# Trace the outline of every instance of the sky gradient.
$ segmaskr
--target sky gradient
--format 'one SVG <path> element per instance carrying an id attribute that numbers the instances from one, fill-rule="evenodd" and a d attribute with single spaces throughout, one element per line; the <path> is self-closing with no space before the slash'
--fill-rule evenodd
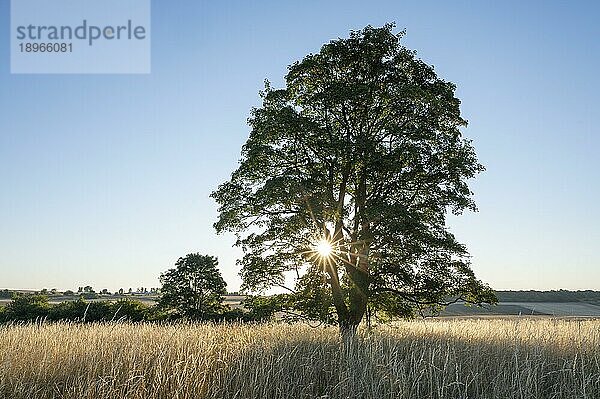
<path id="1" fill-rule="evenodd" d="M 90 284 L 95 288 L 157 287 L 159 274 L 190 251 L 217 255 L 229 290 L 237 290 L 239 283 L 235 261 L 241 251 L 231 248 L 233 237 L 215 235 L 216 204 L 208 196 L 235 169 L 241 147 L 250 132 L 246 122 L 251 107 L 259 104 L 258 92 L 268 78 L 275 88 L 281 86 L 288 65 L 337 37 L 347 37 L 349 30 L 396 21 L 397 30 L 407 29 L 403 44 L 412 49 L 443 78 L 457 84 L 463 115 L 470 122 L 464 133 L 473 143 L 486 171 L 471 183 L 480 211 L 449 219 L 451 229 L 470 249 L 475 274 L 496 289 L 600 289 L 600 159 L 599 98 L 600 42 L 599 6 L 597 2 L 507 1 L 503 2 L 361 1 L 312 1 L 212 2 L 204 1 L 152 2 L 152 73 L 148 75 L 11 75 L 9 49 L 9 0 L 0 0 L 0 288 L 48 288 L 71 289 Z"/>

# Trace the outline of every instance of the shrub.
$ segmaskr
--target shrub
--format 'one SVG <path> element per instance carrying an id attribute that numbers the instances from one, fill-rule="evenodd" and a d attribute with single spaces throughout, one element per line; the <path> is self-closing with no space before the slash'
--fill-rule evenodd
<path id="1" fill-rule="evenodd" d="M 0 299 L 11 299 L 12 297 L 12 292 L 7 289 L 3 289 L 5 290 L 0 290 Z"/>
<path id="2" fill-rule="evenodd" d="M 24 321 L 47 317 L 50 305 L 48 302 L 48 297 L 43 295 L 28 295 L 16 294 L 10 303 L 8 303 L 4 311 L 4 316 L 6 320 L 19 321 Z"/>
<path id="3" fill-rule="evenodd" d="M 128 299 L 119 299 L 119 300 L 111 304 L 112 310 L 111 308 L 112 314 L 113 319 L 124 319 L 135 322 L 139 321 L 148 320 L 150 307 L 141 302 Z"/>

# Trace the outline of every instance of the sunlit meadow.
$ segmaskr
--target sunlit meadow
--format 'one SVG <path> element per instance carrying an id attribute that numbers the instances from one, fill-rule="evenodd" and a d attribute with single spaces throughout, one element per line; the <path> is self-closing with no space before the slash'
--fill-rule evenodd
<path id="1" fill-rule="evenodd" d="M 315 328 L 301 324 L 238 325 L 234 324 L 183 324 L 169 325 L 147 324 L 33 324 L 0 327 L 0 398 L 29 398 L 313 398 L 441 398 L 447 399 L 486 398 L 600 398 L 600 321 L 514 318 L 510 319 L 435 320 L 404 322 L 376 327 L 370 332 L 362 330 L 355 342 L 342 343 L 335 328 Z"/>

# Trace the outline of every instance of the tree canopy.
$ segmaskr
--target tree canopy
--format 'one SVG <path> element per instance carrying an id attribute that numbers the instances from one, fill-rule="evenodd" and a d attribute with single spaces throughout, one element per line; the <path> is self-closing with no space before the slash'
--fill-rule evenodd
<path id="1" fill-rule="evenodd" d="M 193 319 L 203 319 L 216 314 L 222 309 L 223 296 L 226 292 L 226 284 L 217 268 L 218 262 L 216 257 L 194 253 L 178 259 L 173 268 L 161 274 L 162 294 L 158 305 L 163 308 L 172 310 L 181 316 Z"/>
<path id="2" fill-rule="evenodd" d="M 244 290 L 259 293 L 277 286 L 287 293 L 276 296 L 283 309 L 308 318 L 339 324 L 342 330 L 354 330 L 369 309 L 384 314 L 407 317 L 461 299 L 473 303 L 494 302 L 493 292 L 473 275 L 467 250 L 446 227 L 447 213 L 461 214 L 465 210 L 477 210 L 467 181 L 485 169 L 478 161 L 472 143 L 461 135 L 461 130 L 467 123 L 461 116 L 454 84 L 438 77 L 433 68 L 416 57 L 416 53 L 399 44 L 404 32 L 393 34 L 393 24 L 379 28 L 367 27 L 324 45 L 320 50 L 291 65 L 285 79 L 285 87 L 276 89 L 266 82 L 261 106 L 252 110 L 249 120 L 251 133 L 243 147 L 239 167 L 212 195 L 220 205 L 215 230 L 235 232 L 245 255 L 240 261 Z"/>

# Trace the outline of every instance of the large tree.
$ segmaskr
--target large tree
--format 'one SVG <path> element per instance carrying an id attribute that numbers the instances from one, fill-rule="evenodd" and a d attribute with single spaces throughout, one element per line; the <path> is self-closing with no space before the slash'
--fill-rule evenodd
<path id="1" fill-rule="evenodd" d="M 438 77 L 433 68 L 417 58 L 415 53 L 399 44 L 403 33 L 393 34 L 393 24 L 380 28 L 367 27 L 350 33 L 350 38 L 334 40 L 289 67 L 284 89 L 273 89 L 267 81 L 262 93 L 263 106 L 253 109 L 249 121 L 252 133 L 243 147 L 239 168 L 212 195 L 220 205 L 216 230 L 236 232 L 245 256 L 240 260 L 244 289 L 260 293 L 272 287 L 284 287 L 287 293 L 278 297 L 282 306 L 305 317 L 337 323 L 342 331 L 354 331 L 369 309 L 387 314 L 407 317 L 457 300 L 478 303 L 495 301 L 492 291 L 473 275 L 466 249 L 446 227 L 448 212 L 459 214 L 465 210 L 476 210 L 467 181 L 483 170 L 470 143 L 459 130 L 467 124 L 460 114 L 460 101 L 455 96 L 455 85 Z M 293 286 L 285 285 L 291 277 L 296 281 Z"/>
<path id="2" fill-rule="evenodd" d="M 226 284 L 217 268 L 218 264 L 217 258 L 207 255 L 202 255 L 198 253 L 193 253 L 178 259 L 173 268 L 161 274 L 160 278 L 162 286 L 159 304 L 162 308 L 172 310 L 181 316 L 193 319 L 204 319 L 218 313 L 222 308 L 223 296 L 226 292 Z"/>

